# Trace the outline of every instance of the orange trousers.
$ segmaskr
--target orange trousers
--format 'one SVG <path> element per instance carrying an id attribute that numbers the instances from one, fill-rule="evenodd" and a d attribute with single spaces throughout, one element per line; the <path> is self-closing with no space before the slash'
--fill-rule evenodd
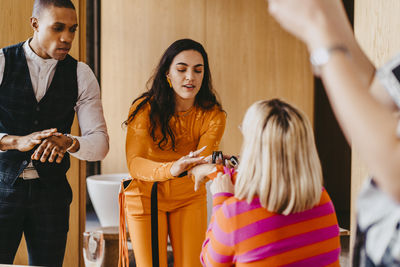
<path id="1" fill-rule="evenodd" d="M 174 258 L 174 267 L 192 267 L 201 266 L 200 259 L 201 247 L 204 240 L 207 224 L 206 191 L 204 186 L 194 193 L 194 184 L 191 179 L 184 177 L 158 183 L 158 227 L 159 249 L 159 259 L 160 267 L 167 267 L 167 241 L 169 236 L 171 242 Z M 125 190 L 126 206 L 125 212 L 128 224 L 129 232 L 133 247 L 137 267 L 147 267 L 152 266 L 151 225 L 151 205 L 150 194 L 153 183 L 134 179 Z"/>

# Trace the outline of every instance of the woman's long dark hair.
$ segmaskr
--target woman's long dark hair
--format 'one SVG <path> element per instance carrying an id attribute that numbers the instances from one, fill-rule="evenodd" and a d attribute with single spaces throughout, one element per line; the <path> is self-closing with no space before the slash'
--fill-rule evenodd
<path id="1" fill-rule="evenodd" d="M 160 149 L 165 149 L 170 139 L 172 149 L 175 150 L 175 136 L 169 124 L 169 122 L 175 112 L 175 94 L 173 88 L 170 88 L 166 78 L 166 75 L 175 56 L 183 51 L 194 50 L 201 54 L 204 62 L 204 74 L 201 87 L 195 98 L 194 105 L 206 110 L 208 110 L 216 106 L 222 110 L 221 104 L 218 102 L 213 88 L 207 53 L 201 44 L 191 39 L 182 39 L 176 41 L 168 47 L 162 56 L 153 76 L 149 80 L 147 84 L 151 84 L 150 89 L 134 100 L 132 105 L 139 100 L 142 100 L 124 123 L 126 125 L 132 121 L 138 112 L 145 104 L 149 102 L 151 106 L 149 118 L 151 123 L 150 134 L 154 141 L 157 142 Z M 159 125 L 163 137 L 158 141 L 154 133 Z"/>

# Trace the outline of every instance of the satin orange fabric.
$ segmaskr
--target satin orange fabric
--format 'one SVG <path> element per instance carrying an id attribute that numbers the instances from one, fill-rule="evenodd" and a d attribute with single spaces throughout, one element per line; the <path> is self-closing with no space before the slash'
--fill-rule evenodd
<path id="1" fill-rule="evenodd" d="M 126 217 L 138 267 L 151 266 L 150 193 L 153 182 L 158 181 L 159 237 L 159 252 L 160 266 L 167 266 L 167 235 L 170 239 L 174 255 L 174 266 L 201 266 L 199 259 L 202 242 L 204 238 L 207 225 L 206 198 L 206 191 L 204 185 L 195 193 L 194 188 L 194 182 L 188 177 L 176 178 L 171 175 L 169 170 L 173 163 L 181 157 L 204 146 L 208 146 L 200 155 L 206 156 L 217 150 L 225 128 L 226 116 L 224 112 L 215 107 L 209 111 L 194 107 L 187 111 L 178 113 L 170 120 L 170 125 L 175 135 L 176 144 L 175 151 L 169 149 L 161 150 L 149 135 L 150 124 L 149 117 L 150 105 L 146 104 L 137 114 L 133 121 L 129 123 L 127 131 L 126 148 L 127 163 L 132 180 L 124 192 Z M 160 136 L 160 131 L 156 131 L 156 136 Z M 135 104 L 130 111 L 131 113 L 136 106 Z"/>

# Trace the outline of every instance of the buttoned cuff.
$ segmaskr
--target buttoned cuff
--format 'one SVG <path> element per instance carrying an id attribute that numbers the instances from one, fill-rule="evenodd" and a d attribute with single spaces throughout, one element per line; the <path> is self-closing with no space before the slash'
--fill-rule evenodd
<path id="1" fill-rule="evenodd" d="M 80 146 L 78 151 L 74 152 L 73 153 L 68 151 L 69 154 L 81 160 L 90 160 L 92 157 L 93 159 L 93 153 L 91 153 L 90 146 L 87 141 L 84 138 L 77 136 L 70 135 L 73 137 L 78 140 Z"/>

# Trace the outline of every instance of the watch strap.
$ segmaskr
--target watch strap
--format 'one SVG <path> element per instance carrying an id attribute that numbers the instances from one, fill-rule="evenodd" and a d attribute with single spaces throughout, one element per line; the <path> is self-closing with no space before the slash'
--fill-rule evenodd
<path id="1" fill-rule="evenodd" d="M 64 135 L 72 139 L 72 144 L 65 150 L 69 152 L 70 152 L 70 150 L 74 148 L 76 146 L 77 140 L 75 137 L 69 134 L 66 134 Z"/>

